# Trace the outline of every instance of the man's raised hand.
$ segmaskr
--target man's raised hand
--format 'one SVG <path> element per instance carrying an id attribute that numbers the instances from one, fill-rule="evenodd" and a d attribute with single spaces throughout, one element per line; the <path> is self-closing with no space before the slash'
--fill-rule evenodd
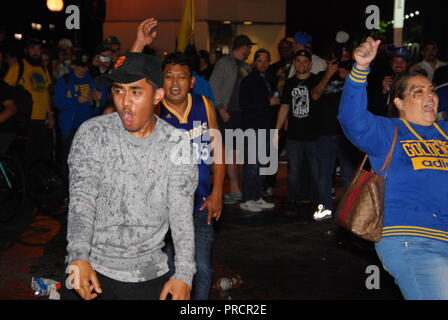
<path id="1" fill-rule="evenodd" d="M 153 18 L 149 18 L 141 22 L 137 29 L 136 38 L 132 47 L 130 51 L 133 52 L 142 52 L 145 46 L 149 46 L 153 41 L 157 35 L 156 27 L 158 26 L 158 21 Z"/>

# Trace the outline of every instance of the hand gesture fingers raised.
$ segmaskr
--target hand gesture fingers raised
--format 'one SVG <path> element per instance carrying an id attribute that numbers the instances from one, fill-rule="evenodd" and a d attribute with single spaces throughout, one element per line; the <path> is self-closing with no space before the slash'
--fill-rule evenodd
<path id="1" fill-rule="evenodd" d="M 366 70 L 372 61 L 375 59 L 381 40 L 376 40 L 376 42 L 373 38 L 369 37 L 368 37 L 365 42 L 364 42 L 355 49 L 353 54 L 358 68 L 360 68 Z"/>

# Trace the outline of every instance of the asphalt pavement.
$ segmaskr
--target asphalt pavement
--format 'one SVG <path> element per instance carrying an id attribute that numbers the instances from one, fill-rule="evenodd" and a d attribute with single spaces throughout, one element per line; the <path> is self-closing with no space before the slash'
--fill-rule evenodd
<path id="1" fill-rule="evenodd" d="M 320 222 L 312 220 L 313 209 L 305 204 L 297 208 L 298 215 L 294 217 L 285 217 L 286 174 L 286 166 L 281 164 L 274 196 L 266 199 L 276 202 L 276 209 L 255 213 L 248 213 L 241 210 L 238 204 L 224 206 L 222 217 L 215 225 L 215 239 L 213 249 L 214 284 L 222 277 L 241 277 L 241 282 L 238 287 L 223 291 L 218 288 L 213 288 L 210 295 L 211 300 L 401 300 L 402 296 L 393 280 L 383 268 L 375 253 L 373 243 L 367 242 L 352 235 L 338 226 L 333 219 Z M 30 286 L 32 275 L 61 281 L 64 270 L 64 261 L 66 242 L 66 215 L 51 217 L 35 210 L 29 203 L 13 221 L 0 224 L 0 299 L 6 300 L 15 299 L 49 299 L 45 297 L 35 297 Z M 339 187 L 337 191 L 338 198 L 341 192 Z"/>

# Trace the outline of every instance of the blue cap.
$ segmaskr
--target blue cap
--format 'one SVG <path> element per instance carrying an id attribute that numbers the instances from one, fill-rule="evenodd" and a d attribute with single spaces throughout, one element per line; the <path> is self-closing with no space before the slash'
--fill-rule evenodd
<path id="1" fill-rule="evenodd" d="M 408 62 L 410 62 L 411 58 L 411 54 L 410 53 L 406 48 L 402 47 L 397 47 L 399 48 L 396 48 L 392 51 L 391 58 L 399 57 L 404 59 Z"/>
<path id="2" fill-rule="evenodd" d="M 306 46 L 308 44 L 312 42 L 312 39 L 310 35 L 304 32 L 297 32 L 293 37 L 297 44 L 298 43 L 302 45 L 302 46 Z"/>

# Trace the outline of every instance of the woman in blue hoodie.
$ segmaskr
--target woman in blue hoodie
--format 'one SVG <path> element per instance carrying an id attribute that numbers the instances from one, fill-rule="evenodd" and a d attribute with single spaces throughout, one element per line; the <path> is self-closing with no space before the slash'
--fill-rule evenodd
<path id="1" fill-rule="evenodd" d="M 448 122 L 436 122 L 439 100 L 429 79 L 417 73 L 408 73 L 399 77 L 393 85 L 391 99 L 399 114 L 399 118 L 386 118 L 374 115 L 367 111 L 367 76 L 370 70 L 370 65 L 376 55 L 380 42 L 369 38 L 353 52 L 356 62 L 345 84 L 338 117 L 345 133 L 352 143 L 367 153 L 374 170 L 378 172 L 384 162 L 392 143 L 394 127 L 398 127 L 398 137 L 386 181 L 384 205 L 384 226 L 381 241 L 375 244 L 375 249 L 385 268 L 395 279 L 405 299 L 448 299 L 448 134 Z"/>
<path id="2" fill-rule="evenodd" d="M 58 79 L 55 86 L 54 101 L 55 108 L 58 110 L 58 122 L 62 136 L 63 152 L 62 167 L 67 174 L 67 159 L 70 149 L 72 141 L 77 129 L 86 121 L 91 118 L 100 114 L 102 109 L 106 102 L 109 94 L 106 89 L 96 90 L 93 79 L 88 70 L 88 57 L 86 53 L 82 51 L 77 51 L 73 62 L 73 68 L 68 75 L 63 76 Z"/>

